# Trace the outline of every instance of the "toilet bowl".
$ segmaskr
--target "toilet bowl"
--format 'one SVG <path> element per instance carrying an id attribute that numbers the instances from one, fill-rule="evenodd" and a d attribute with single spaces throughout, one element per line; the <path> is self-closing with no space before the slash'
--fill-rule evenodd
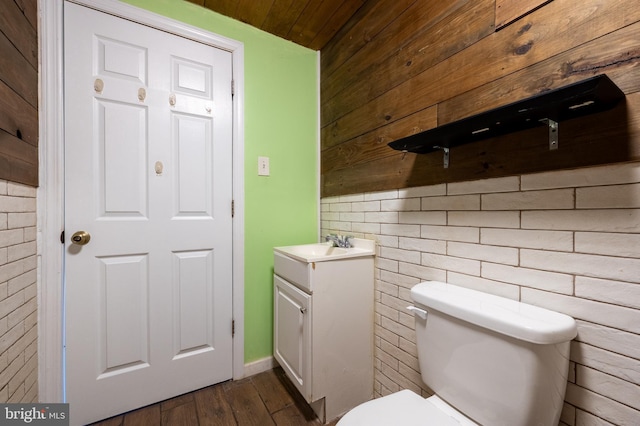
<path id="1" fill-rule="evenodd" d="M 409 390 L 403 390 L 392 394 L 364 403 L 353 409 L 343 416 L 337 425 L 342 426 L 423 426 L 427 425 L 434 426 L 479 426 L 435 395 L 426 399 Z"/>
<path id="2" fill-rule="evenodd" d="M 414 313 L 418 361 L 423 382 L 434 392 L 434 396 L 424 398 L 409 390 L 404 390 L 361 404 L 345 414 L 339 422 L 338 426 L 409 426 L 413 425 L 458 426 L 486 425 L 491 426 L 557 426 L 563 405 L 568 373 L 570 342 L 577 334 L 575 319 L 563 314 L 513 300 L 445 283 L 432 281 L 418 284 L 410 290 L 414 305 L 407 308 Z"/>

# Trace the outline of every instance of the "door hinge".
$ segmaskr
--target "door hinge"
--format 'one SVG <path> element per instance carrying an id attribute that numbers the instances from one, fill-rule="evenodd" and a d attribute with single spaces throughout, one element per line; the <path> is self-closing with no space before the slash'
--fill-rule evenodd
<path id="1" fill-rule="evenodd" d="M 236 336 L 235 335 L 235 320 L 232 320 L 232 337 Z"/>
<path id="2" fill-rule="evenodd" d="M 232 200 L 231 205 L 231 213 L 232 219 L 235 215 L 235 202 L 236 201 Z"/>
<path id="3" fill-rule="evenodd" d="M 235 82 L 232 78 L 231 83 L 231 96 L 233 97 L 235 94 Z"/>
<path id="4" fill-rule="evenodd" d="M 65 234 L 64 230 L 63 230 L 60 235 L 60 241 L 63 245 L 65 241 Z"/>

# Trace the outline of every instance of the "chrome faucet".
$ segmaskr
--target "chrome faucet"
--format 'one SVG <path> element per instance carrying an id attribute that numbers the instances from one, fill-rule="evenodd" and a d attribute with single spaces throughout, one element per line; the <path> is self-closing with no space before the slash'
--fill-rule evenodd
<path id="1" fill-rule="evenodd" d="M 339 236 L 336 234 L 330 234 L 325 237 L 326 242 L 327 241 L 331 241 L 332 242 L 334 247 L 348 248 L 352 247 L 351 244 L 352 236 Z"/>

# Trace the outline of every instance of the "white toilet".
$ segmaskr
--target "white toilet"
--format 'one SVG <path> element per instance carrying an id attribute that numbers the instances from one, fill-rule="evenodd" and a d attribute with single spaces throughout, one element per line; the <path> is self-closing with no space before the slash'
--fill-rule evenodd
<path id="1" fill-rule="evenodd" d="M 411 295 L 415 305 L 408 308 L 414 312 L 419 362 L 423 382 L 436 393 L 426 399 L 409 390 L 405 390 L 361 404 L 344 415 L 337 426 L 483 425 L 488 426 L 557 426 L 563 405 L 569 362 L 569 343 L 578 334 L 574 319 L 566 315 L 512 300 L 448 284 L 433 281 L 419 284 L 412 288 Z"/>

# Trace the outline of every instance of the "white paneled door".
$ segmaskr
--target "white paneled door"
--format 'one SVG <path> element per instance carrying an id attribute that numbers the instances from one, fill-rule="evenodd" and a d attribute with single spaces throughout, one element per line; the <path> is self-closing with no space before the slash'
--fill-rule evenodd
<path id="1" fill-rule="evenodd" d="M 231 53 L 70 3 L 65 3 L 64 25 L 65 85 L 65 249 L 66 390 L 73 424 L 84 424 L 232 378 L 232 132 Z"/>

